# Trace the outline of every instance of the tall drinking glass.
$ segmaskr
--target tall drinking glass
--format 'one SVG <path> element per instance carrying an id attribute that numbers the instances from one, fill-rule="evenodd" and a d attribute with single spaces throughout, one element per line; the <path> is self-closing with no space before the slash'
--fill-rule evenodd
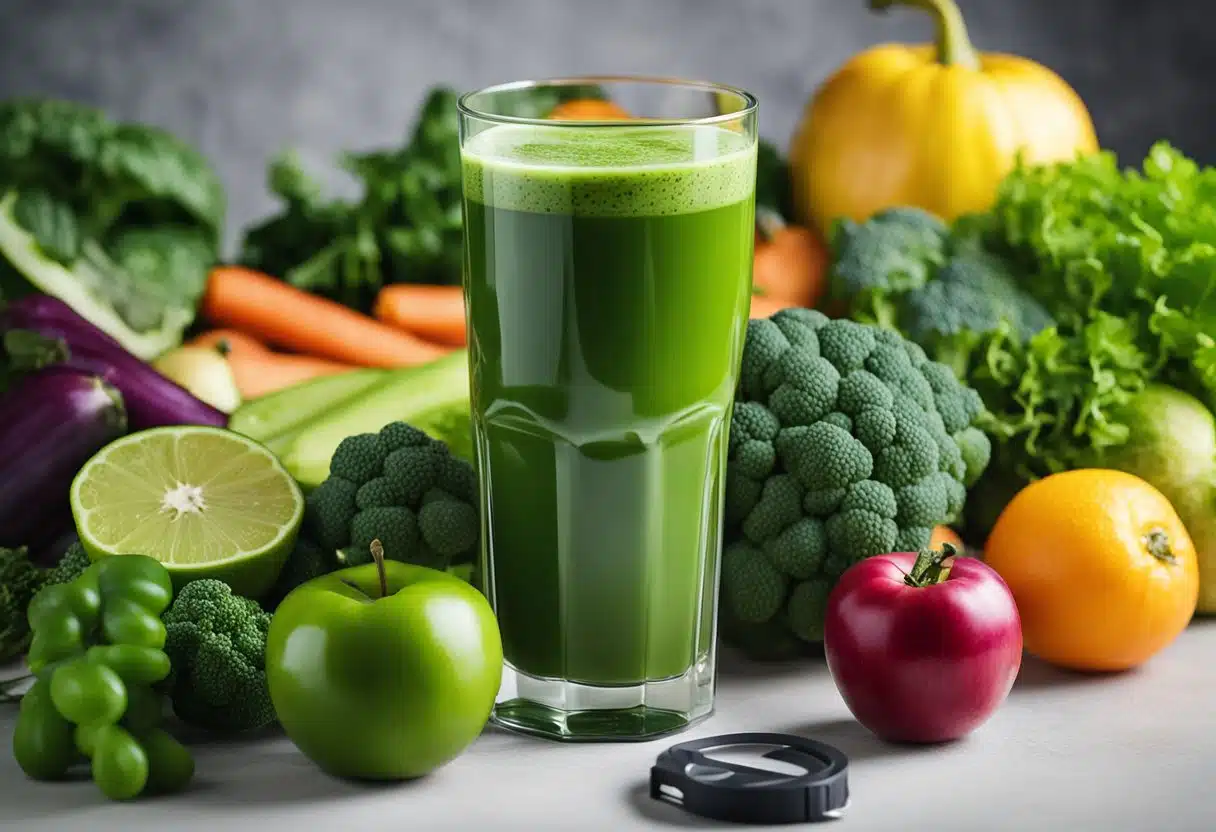
<path id="1" fill-rule="evenodd" d="M 464 282 L 468 312 L 474 434 L 482 504 L 484 587 L 499 620 L 507 665 L 493 720 L 506 728 L 563 740 L 643 740 L 684 728 L 712 713 L 715 679 L 717 589 L 727 437 L 750 301 L 756 169 L 756 101 L 746 92 L 708 84 L 645 79 L 603 78 L 507 84 L 468 94 L 461 101 L 465 249 Z M 544 118 L 555 102 L 586 97 L 594 91 L 634 117 L 622 122 L 601 106 L 597 121 Z"/>

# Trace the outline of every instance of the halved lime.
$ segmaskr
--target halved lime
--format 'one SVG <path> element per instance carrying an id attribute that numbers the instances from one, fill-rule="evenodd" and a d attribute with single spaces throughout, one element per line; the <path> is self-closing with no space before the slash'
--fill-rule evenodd
<path id="1" fill-rule="evenodd" d="M 227 582 L 237 594 L 256 599 L 271 588 L 294 545 L 303 515 L 304 501 L 299 487 L 274 455 L 263 446 L 236 433 L 212 427 L 184 426 L 150 429 L 118 439 L 98 452 L 78 473 L 71 488 L 71 505 L 80 540 L 92 560 L 111 555 L 143 554 L 162 562 L 178 587 L 191 580 L 213 577 Z"/>

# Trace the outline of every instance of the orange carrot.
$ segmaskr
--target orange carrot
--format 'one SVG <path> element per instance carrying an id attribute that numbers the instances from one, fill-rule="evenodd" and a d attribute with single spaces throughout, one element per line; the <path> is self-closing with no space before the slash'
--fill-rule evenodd
<path id="1" fill-rule="evenodd" d="M 465 309 L 463 291 L 459 286 L 408 284 L 394 284 L 380 289 L 373 312 L 376 318 L 383 322 L 399 328 L 432 342 L 454 347 L 463 347 L 467 344 Z"/>
<path id="2" fill-rule="evenodd" d="M 429 342 L 378 321 L 333 301 L 310 294 L 262 273 L 242 267 L 224 266 L 211 271 L 202 304 L 203 314 L 215 325 L 239 330 L 270 344 L 296 352 L 359 366 L 392 368 L 414 366 L 432 361 L 449 353 L 451 348 Z"/>
<path id="3" fill-rule="evenodd" d="M 227 359 L 242 398 L 250 399 L 324 375 L 329 375 L 356 369 L 353 365 L 307 356 L 278 353 L 246 334 L 235 330 L 217 329 L 205 332 L 190 341 L 189 345 L 218 347 L 221 343 L 227 347 Z"/>
<path id="4" fill-rule="evenodd" d="M 229 364 L 242 399 L 249 400 L 316 378 L 355 370 L 354 366 L 308 356 L 278 354 L 268 351 L 262 354 L 243 352 L 239 355 L 229 353 Z"/>
<path id="5" fill-rule="evenodd" d="M 819 302 L 826 285 L 827 249 L 815 233 L 805 228 L 782 224 L 779 219 L 760 213 L 763 236 L 757 244 L 753 267 L 753 283 L 763 294 L 788 301 L 790 305 L 812 308 Z"/>
<path id="6" fill-rule="evenodd" d="M 229 356 L 248 354 L 263 354 L 271 352 L 264 344 L 244 333 L 228 329 L 215 329 L 204 332 L 190 341 L 189 345 L 216 347 L 222 343 L 227 346 Z"/>

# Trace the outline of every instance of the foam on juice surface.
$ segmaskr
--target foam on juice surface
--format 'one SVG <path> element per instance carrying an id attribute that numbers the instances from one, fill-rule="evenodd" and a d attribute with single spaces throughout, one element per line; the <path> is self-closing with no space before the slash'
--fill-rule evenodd
<path id="1" fill-rule="evenodd" d="M 538 213 L 558 213 L 588 216 L 656 216 L 699 212 L 739 202 L 754 193 L 756 146 L 744 134 L 712 125 L 694 125 L 654 127 L 635 126 L 579 128 L 501 125 L 488 128 L 465 142 L 462 153 L 466 195 L 490 207 Z"/>

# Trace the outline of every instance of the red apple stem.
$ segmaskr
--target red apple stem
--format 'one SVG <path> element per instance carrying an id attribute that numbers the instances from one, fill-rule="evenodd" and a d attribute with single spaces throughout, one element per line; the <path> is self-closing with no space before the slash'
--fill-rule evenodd
<path id="1" fill-rule="evenodd" d="M 924 549 L 919 552 L 910 572 L 905 577 L 905 581 L 909 586 L 924 587 L 940 583 L 945 580 L 951 568 L 947 562 L 957 554 L 957 549 L 949 543 L 944 543 L 940 549 Z"/>
<path id="2" fill-rule="evenodd" d="M 369 546 L 372 557 L 376 565 L 378 573 L 381 598 L 388 596 L 387 576 L 385 565 L 385 557 L 383 547 L 381 543 L 378 539 L 373 539 Z"/>

